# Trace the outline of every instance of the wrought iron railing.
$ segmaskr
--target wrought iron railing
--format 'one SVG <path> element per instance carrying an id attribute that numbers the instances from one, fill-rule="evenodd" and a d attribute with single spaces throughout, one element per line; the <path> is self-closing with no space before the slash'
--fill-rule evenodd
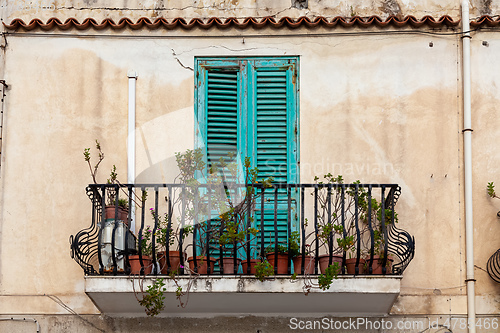
<path id="1" fill-rule="evenodd" d="M 489 275 L 495 282 L 500 283 L 500 249 L 499 249 L 490 257 L 487 263 L 487 271 Z"/>
<path id="2" fill-rule="evenodd" d="M 262 184 L 240 185 L 226 184 L 221 188 L 210 185 L 162 184 L 95 184 L 87 186 L 87 193 L 92 203 L 91 225 L 70 238 L 72 258 L 81 266 L 87 275 L 115 274 L 166 274 L 174 270 L 179 274 L 251 274 L 253 261 L 260 262 L 269 255 L 283 254 L 288 266 L 284 271 L 278 268 L 278 260 L 269 260 L 277 274 L 309 274 L 313 275 L 321 273 L 320 262 L 326 261 L 327 266 L 338 262 L 339 274 L 376 274 L 376 264 L 382 267 L 381 274 L 402 274 L 414 256 L 415 240 L 409 233 L 397 227 L 398 218 L 395 208 L 401 189 L 395 184 L 321 184 L 273 184 L 267 187 Z M 138 255 L 140 267 L 138 272 L 131 267 L 133 255 Z M 133 207 L 128 214 L 121 206 Z M 174 257 L 173 250 L 180 251 L 179 257 Z M 187 254 L 193 259 L 188 265 Z M 136 230 L 130 230 L 133 222 Z M 151 235 L 150 242 L 144 241 Z M 226 261 L 222 258 L 233 258 Z"/>

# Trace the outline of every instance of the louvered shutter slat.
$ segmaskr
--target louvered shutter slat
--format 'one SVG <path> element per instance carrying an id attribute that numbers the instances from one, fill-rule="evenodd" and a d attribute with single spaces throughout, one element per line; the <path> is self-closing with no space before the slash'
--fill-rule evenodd
<path id="1" fill-rule="evenodd" d="M 206 98 L 208 106 L 207 111 L 207 163 L 209 167 L 214 163 L 218 161 L 221 157 L 226 159 L 228 152 L 237 152 L 237 129 L 238 122 L 237 118 L 238 106 L 238 73 L 235 71 L 226 71 L 222 72 L 213 71 L 209 71 L 207 77 L 207 94 Z"/>
<path id="2" fill-rule="evenodd" d="M 287 106 L 287 83 L 285 70 L 257 70 L 256 77 L 256 144 L 257 151 L 256 161 L 260 180 L 269 177 L 273 177 L 275 182 L 287 182 L 287 118 L 286 114 Z M 278 241 L 283 245 L 287 244 L 288 218 L 287 206 L 288 200 L 286 189 L 278 189 L 278 206 L 277 219 Z M 265 245 L 274 244 L 274 232 L 275 228 L 274 221 L 274 194 L 272 190 L 267 190 L 266 201 L 264 213 L 264 239 Z M 260 211 L 256 215 L 257 222 L 261 220 Z"/>

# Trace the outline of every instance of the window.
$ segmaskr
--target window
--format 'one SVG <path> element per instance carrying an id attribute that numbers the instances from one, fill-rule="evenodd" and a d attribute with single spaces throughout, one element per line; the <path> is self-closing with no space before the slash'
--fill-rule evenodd
<path id="1" fill-rule="evenodd" d="M 252 58 L 196 58 L 195 63 L 195 109 L 196 117 L 195 142 L 196 148 L 203 148 L 208 166 L 231 152 L 241 161 L 247 156 L 251 158 L 252 167 L 259 168 L 259 178 L 274 177 L 274 182 L 299 183 L 298 158 L 298 57 L 282 57 L 268 58 L 254 57 Z M 290 230 L 288 224 L 288 207 L 286 189 L 280 189 L 278 200 L 278 241 L 286 244 L 288 231 L 297 229 L 297 210 L 292 209 Z M 274 206 L 268 203 L 265 207 L 264 226 L 266 244 L 270 241 L 268 234 L 274 230 Z M 257 210 L 255 220 L 260 228 L 260 210 Z M 292 205 L 296 206 L 295 193 Z M 272 198 L 273 194 L 269 191 L 268 197 Z"/>

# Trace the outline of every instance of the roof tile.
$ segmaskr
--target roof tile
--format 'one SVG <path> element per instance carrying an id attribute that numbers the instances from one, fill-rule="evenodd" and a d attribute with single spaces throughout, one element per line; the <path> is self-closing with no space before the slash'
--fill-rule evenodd
<path id="1" fill-rule="evenodd" d="M 149 29 L 173 29 L 180 28 L 188 30 L 194 28 L 209 29 L 215 27 L 221 29 L 233 28 L 244 29 L 249 28 L 260 29 L 266 27 L 295 29 L 303 26 L 309 28 L 323 27 L 334 28 L 338 26 L 346 28 L 355 27 L 366 28 L 372 26 L 383 27 L 401 27 L 410 26 L 416 28 L 426 25 L 433 28 L 458 26 L 460 20 L 454 21 L 450 16 L 446 15 L 436 20 L 431 16 L 425 16 L 419 19 L 413 16 L 408 16 L 401 18 L 390 16 L 384 20 L 378 16 L 363 17 L 357 16 L 348 18 L 338 16 L 330 20 L 324 17 L 317 17 L 313 19 L 304 16 L 299 18 L 283 17 L 277 21 L 272 17 L 266 17 L 260 18 L 250 17 L 240 20 L 233 17 L 224 19 L 213 17 L 205 20 L 198 18 L 191 19 L 188 23 L 184 18 L 175 18 L 170 21 L 164 18 L 157 18 L 152 22 L 149 18 L 143 17 L 134 22 L 128 18 L 123 18 L 117 23 L 108 18 L 99 23 L 94 18 L 86 18 L 81 23 L 75 18 L 69 18 L 63 23 L 59 18 L 50 18 L 45 23 L 41 20 L 36 18 L 32 20 L 27 24 L 21 19 L 13 19 L 10 24 L 3 24 L 7 29 L 12 30 L 23 29 L 28 31 L 40 28 L 45 31 L 55 29 L 67 30 L 74 27 L 79 30 L 83 30 L 91 28 L 98 30 L 104 29 L 109 27 L 116 30 L 122 29 L 126 27 L 135 30 L 145 27 Z M 477 27 L 485 24 L 489 26 L 496 26 L 500 24 L 500 18 L 494 19 L 489 16 L 483 16 L 476 21 L 471 22 L 471 27 Z"/>

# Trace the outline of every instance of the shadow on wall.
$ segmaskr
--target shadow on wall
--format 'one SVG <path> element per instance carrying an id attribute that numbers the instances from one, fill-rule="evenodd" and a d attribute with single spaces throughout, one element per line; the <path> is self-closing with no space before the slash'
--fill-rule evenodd
<path id="1" fill-rule="evenodd" d="M 173 183 L 175 179 L 179 174 L 179 170 L 177 166 L 175 152 L 184 152 L 188 149 L 193 149 L 194 145 L 194 111 L 192 106 L 163 114 L 148 121 L 137 128 L 136 135 L 136 166 L 137 170 L 135 183 Z"/>
<path id="2" fill-rule="evenodd" d="M 177 165 L 175 155 L 164 160 L 152 165 L 140 173 L 136 177 L 136 183 L 141 184 L 147 183 L 152 184 L 160 182 L 165 183 L 174 183 L 176 178 L 179 174 L 179 169 Z"/>

